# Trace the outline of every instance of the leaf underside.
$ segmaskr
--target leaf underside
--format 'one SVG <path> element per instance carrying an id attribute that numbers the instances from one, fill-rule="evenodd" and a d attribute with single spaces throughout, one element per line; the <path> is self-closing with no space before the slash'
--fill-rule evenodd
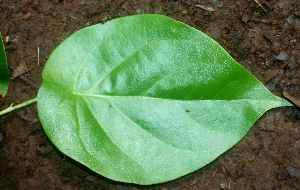
<path id="1" fill-rule="evenodd" d="M 3 42 L 2 37 L 0 32 L 0 34 L 0 67 L 0 96 L 1 94 L 4 98 L 6 94 L 9 84 L 9 73 L 7 65 L 7 61 L 5 51 Z"/>
<path id="2" fill-rule="evenodd" d="M 38 111 L 43 128 L 55 146 L 65 154 L 104 176 L 117 181 L 140 184 L 155 184 L 175 179 L 205 166 L 234 145 L 240 140 L 263 113 L 272 108 L 291 105 L 286 101 L 273 95 L 249 72 L 233 60 L 221 46 L 203 33 L 184 24 L 162 15 L 138 15 L 120 18 L 79 30 L 57 47 L 48 60 L 43 72 L 43 83 L 38 95 Z"/>

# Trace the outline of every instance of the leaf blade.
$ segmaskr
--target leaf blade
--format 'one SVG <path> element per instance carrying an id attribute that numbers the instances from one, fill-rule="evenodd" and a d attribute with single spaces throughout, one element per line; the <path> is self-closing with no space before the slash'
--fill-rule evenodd
<path id="1" fill-rule="evenodd" d="M 6 94 L 8 89 L 9 83 L 9 74 L 7 65 L 7 61 L 6 57 L 5 50 L 3 42 L 1 32 L 0 35 L 1 38 L 0 43 L 0 96 L 1 94 L 4 98 Z"/>
<path id="2" fill-rule="evenodd" d="M 273 95 L 250 73 L 233 60 L 223 48 L 201 32 L 167 17 L 159 15 L 138 15 L 113 20 L 103 25 L 96 25 L 76 32 L 56 49 L 50 57 L 43 71 L 43 83 L 38 96 L 38 104 L 39 116 L 45 131 L 51 140 L 62 152 L 108 178 L 119 181 L 141 184 L 152 184 L 172 180 L 203 167 L 238 142 L 247 132 L 258 118 L 269 109 L 282 106 L 291 106 L 288 102 Z"/>

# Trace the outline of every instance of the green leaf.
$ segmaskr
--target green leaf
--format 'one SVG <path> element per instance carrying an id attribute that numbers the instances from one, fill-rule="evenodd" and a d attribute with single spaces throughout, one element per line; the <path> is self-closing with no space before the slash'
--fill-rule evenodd
<path id="1" fill-rule="evenodd" d="M 138 15 L 120 18 L 86 28 L 75 33 L 54 50 L 43 70 L 43 84 L 38 95 L 38 110 L 40 119 L 45 131 L 55 146 L 65 154 L 104 176 L 117 181 L 140 184 L 153 184 L 172 180 L 194 171 L 208 164 L 237 143 L 247 132 L 260 116 L 269 109 L 282 106 L 292 106 L 289 102 L 273 95 L 249 72 L 233 60 L 221 46 L 203 33 L 168 17 L 159 15 Z"/>
<path id="2" fill-rule="evenodd" d="M 7 61 L 5 51 L 3 42 L 1 32 L 0 35 L 0 68 L 0 96 L 1 94 L 4 98 L 6 94 L 9 84 L 9 74 L 7 65 Z"/>

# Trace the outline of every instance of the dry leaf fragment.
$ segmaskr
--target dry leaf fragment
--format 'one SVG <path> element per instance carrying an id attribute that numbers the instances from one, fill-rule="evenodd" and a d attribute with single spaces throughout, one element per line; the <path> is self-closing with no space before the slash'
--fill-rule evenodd
<path id="1" fill-rule="evenodd" d="M 9 42 L 10 38 L 9 36 L 6 36 L 4 40 L 4 42 Z"/>
<path id="2" fill-rule="evenodd" d="M 21 64 L 18 66 L 17 67 L 14 71 L 12 75 L 11 79 L 15 79 L 14 78 L 19 76 L 23 74 L 27 71 L 28 71 L 28 69 L 26 65 L 25 64 Z"/>
<path id="3" fill-rule="evenodd" d="M 33 14 L 29 12 L 23 16 L 24 21 L 25 20 L 31 17 L 32 15 Z"/>
<path id="4" fill-rule="evenodd" d="M 300 107 L 300 100 L 290 95 L 285 91 L 283 93 L 284 97 L 285 97 L 291 101 L 298 107 Z"/>
<path id="5" fill-rule="evenodd" d="M 207 7 L 200 5 L 197 4 L 196 7 L 198 7 L 208 11 L 212 11 L 212 12 L 217 10 L 211 7 Z"/>

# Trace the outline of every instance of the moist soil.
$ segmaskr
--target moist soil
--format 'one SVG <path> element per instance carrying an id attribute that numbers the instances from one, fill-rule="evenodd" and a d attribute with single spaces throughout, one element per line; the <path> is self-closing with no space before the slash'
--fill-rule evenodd
<path id="1" fill-rule="evenodd" d="M 173 1 L 159 0 L 104 0 L 100 1 L 84 0 L 0 0 L 0 30 L 5 43 L 7 58 L 10 68 L 10 86 L 6 97 L 0 100 L 0 110 L 9 107 L 12 103 L 17 104 L 36 97 L 38 92 L 38 88 L 42 83 L 42 74 L 43 68 L 52 51 L 64 40 L 73 33 L 82 28 L 120 17 L 145 13 L 153 13 L 166 15 L 191 26 L 203 32 L 221 44 L 235 60 L 252 73 L 274 94 L 281 97 L 284 90 L 296 98 L 300 98 L 300 46 L 300 3 L 295 0 L 212 0 L 208 1 L 200 0 Z M 244 138 L 235 146 L 207 166 L 192 173 L 170 182 L 149 186 L 141 186 L 116 182 L 99 175 L 68 157 L 64 156 L 50 141 L 43 130 L 38 118 L 36 103 L 0 117 L 0 189 L 78 189 L 82 190 L 91 189 L 117 190 L 126 189 L 156 189 L 160 190 L 173 189 L 293 189 L 300 189 L 300 112 L 298 107 L 284 107 L 270 110 L 259 119 Z M 34 83 L 37 87 L 26 81 L 24 77 Z M 14 74 L 13 68 L 17 70 Z"/>

